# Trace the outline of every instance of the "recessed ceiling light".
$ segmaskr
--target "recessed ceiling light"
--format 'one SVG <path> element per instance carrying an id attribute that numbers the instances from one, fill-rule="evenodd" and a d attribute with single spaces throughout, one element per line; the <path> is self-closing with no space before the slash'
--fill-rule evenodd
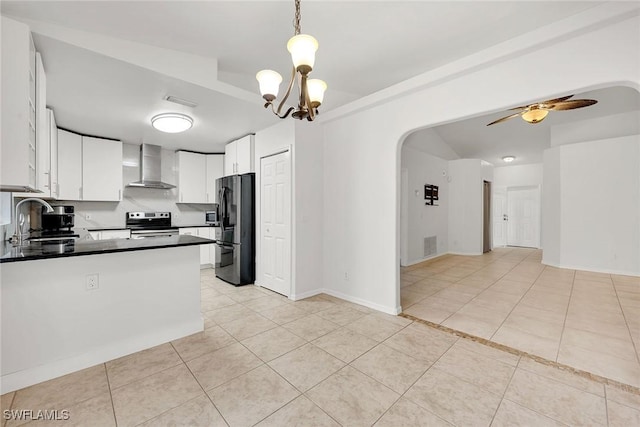
<path id="1" fill-rule="evenodd" d="M 502 159 L 504 162 L 509 163 L 514 161 L 515 160 L 515 156 L 504 156 Z"/>
<path id="2" fill-rule="evenodd" d="M 177 133 L 185 131 L 191 128 L 193 123 L 193 119 L 185 114 L 175 113 L 163 113 L 155 116 L 151 119 L 152 125 L 155 129 L 168 133 Z"/>

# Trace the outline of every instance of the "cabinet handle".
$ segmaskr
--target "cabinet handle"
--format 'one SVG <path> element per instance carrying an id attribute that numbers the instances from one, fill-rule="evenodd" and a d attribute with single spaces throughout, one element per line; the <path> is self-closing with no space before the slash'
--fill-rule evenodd
<path id="1" fill-rule="evenodd" d="M 182 203 L 183 199 L 183 193 L 180 193 L 180 200 Z"/>
<path id="2" fill-rule="evenodd" d="M 122 190 L 119 190 L 118 195 L 118 199 L 119 201 L 122 200 Z"/>
<path id="3" fill-rule="evenodd" d="M 81 186 L 79 189 L 79 200 L 82 200 L 83 198 L 83 189 Z"/>
<path id="4" fill-rule="evenodd" d="M 50 172 L 43 172 L 44 175 L 47 175 L 47 184 L 44 185 L 45 188 L 51 188 L 51 181 Z"/>

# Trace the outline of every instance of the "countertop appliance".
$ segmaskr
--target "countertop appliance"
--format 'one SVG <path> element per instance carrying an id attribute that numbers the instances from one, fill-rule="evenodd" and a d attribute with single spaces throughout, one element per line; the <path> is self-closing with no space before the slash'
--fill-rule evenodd
<path id="1" fill-rule="evenodd" d="M 255 189 L 255 173 L 223 177 L 216 180 L 216 189 L 218 193 L 220 230 L 216 235 L 215 273 L 218 278 L 235 285 L 244 285 L 254 283 L 255 279 L 255 216 L 254 211 Z"/>
<path id="2" fill-rule="evenodd" d="M 205 214 L 205 223 L 211 226 L 218 227 L 219 225 L 218 205 L 216 204 L 214 210 L 206 211 Z"/>
<path id="3" fill-rule="evenodd" d="M 135 239 L 159 237 L 166 237 L 178 235 L 178 228 L 171 226 L 171 212 L 127 212 L 126 217 L 126 227 L 131 230 L 131 238 Z"/>
<path id="4" fill-rule="evenodd" d="M 68 205 L 60 205 L 58 206 L 52 206 L 54 210 L 48 213 L 46 207 L 42 206 L 41 221 L 42 228 L 44 232 L 58 232 L 62 230 L 70 231 L 74 224 L 74 206 Z"/>

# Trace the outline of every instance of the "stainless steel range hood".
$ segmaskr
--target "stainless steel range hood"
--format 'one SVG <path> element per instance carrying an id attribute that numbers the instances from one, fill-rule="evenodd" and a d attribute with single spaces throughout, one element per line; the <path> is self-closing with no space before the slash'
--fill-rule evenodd
<path id="1" fill-rule="evenodd" d="M 145 188 L 168 189 L 175 188 L 175 185 L 169 184 L 161 181 L 161 147 L 156 145 L 148 144 L 142 144 L 140 148 L 140 180 L 127 184 L 127 187 L 140 187 Z"/>

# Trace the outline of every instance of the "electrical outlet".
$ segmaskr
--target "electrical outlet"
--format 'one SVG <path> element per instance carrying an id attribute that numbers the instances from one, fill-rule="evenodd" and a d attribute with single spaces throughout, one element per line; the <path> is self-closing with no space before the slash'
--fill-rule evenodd
<path id="1" fill-rule="evenodd" d="M 345 281 L 349 281 L 349 276 L 348 272 L 345 272 L 344 275 Z"/>
<path id="2" fill-rule="evenodd" d="M 94 290 L 99 288 L 99 276 L 96 272 L 95 274 L 90 274 L 86 275 L 86 290 Z"/>

